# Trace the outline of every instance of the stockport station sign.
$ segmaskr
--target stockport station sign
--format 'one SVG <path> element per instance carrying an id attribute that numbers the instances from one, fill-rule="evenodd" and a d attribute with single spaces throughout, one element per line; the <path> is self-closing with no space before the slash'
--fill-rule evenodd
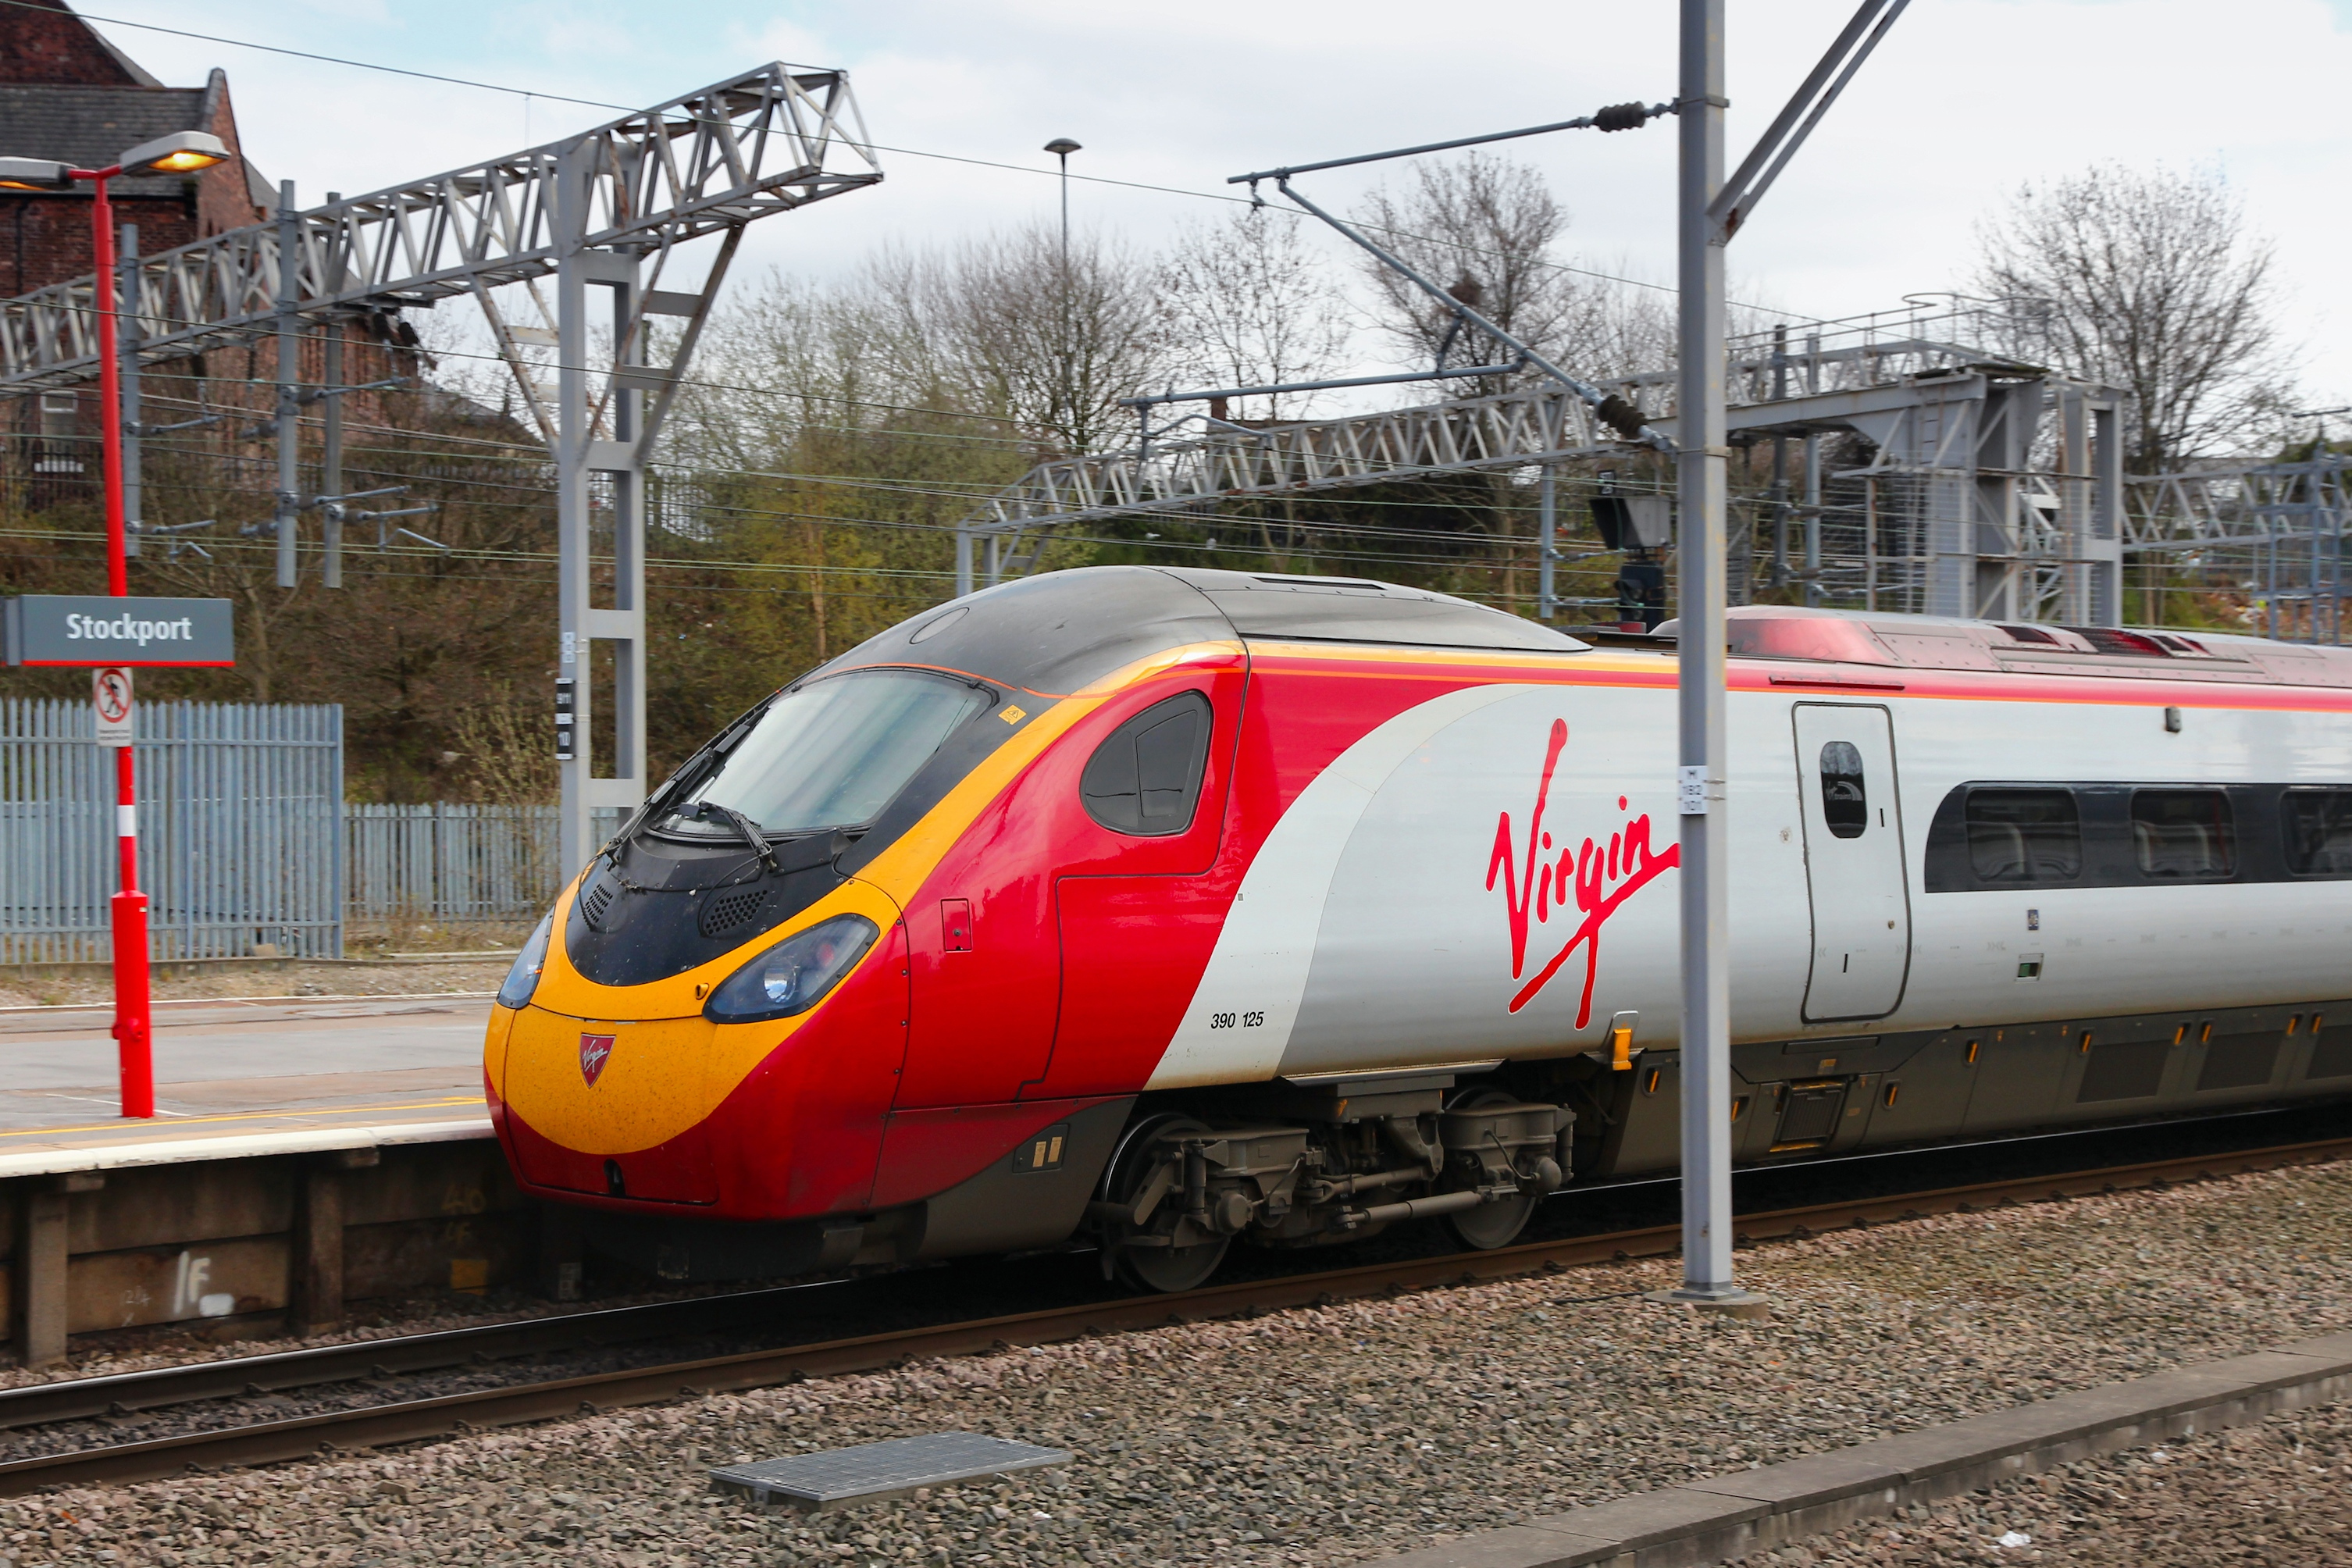
<path id="1" fill-rule="evenodd" d="M 220 668 L 235 664 L 231 602 L 224 599 L 119 597 L 98 595 L 27 595 L 0 600 L 0 635 L 8 666 L 39 668 Z"/>

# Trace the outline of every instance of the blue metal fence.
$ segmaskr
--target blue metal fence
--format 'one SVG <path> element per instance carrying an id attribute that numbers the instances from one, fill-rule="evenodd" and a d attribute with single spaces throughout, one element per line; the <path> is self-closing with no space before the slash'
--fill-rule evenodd
<path id="1" fill-rule="evenodd" d="M 537 919 L 561 885 L 555 808 L 544 805 L 347 805 L 342 800 L 341 709 L 335 706 L 164 703 L 138 708 L 135 752 L 142 888 L 150 893 L 152 955 L 160 960 L 248 955 L 271 946 L 287 957 L 341 957 L 346 920 L 510 922 Z M 110 903 L 117 878 L 113 755 L 95 745 L 94 716 L 89 702 L 0 699 L 0 963 L 102 961 L 110 955 Z M 593 816 L 599 836 L 615 830 L 621 813 L 604 808 Z"/>
<path id="2" fill-rule="evenodd" d="M 356 919 L 432 918 L 449 922 L 536 920 L 561 885 L 565 868 L 558 865 L 558 817 L 554 806 L 439 804 L 422 805 L 352 805 L 345 809 L 350 917 Z M 620 812 L 605 807 L 591 814 L 598 839 L 616 829 Z"/>
<path id="3" fill-rule="evenodd" d="M 336 706 L 142 703 L 135 731 L 141 884 L 149 892 L 152 955 L 159 960 L 250 954 L 265 943 L 289 956 L 341 956 L 343 940 L 341 712 Z M 0 699 L 0 963 L 104 960 L 110 952 L 109 901 L 117 883 L 113 756 L 95 745 L 94 716 L 89 702 Z"/>

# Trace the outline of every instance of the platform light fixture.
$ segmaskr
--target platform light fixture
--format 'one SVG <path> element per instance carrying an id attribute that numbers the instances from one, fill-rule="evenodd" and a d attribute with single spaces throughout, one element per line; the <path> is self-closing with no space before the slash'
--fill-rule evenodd
<path id="1" fill-rule="evenodd" d="M 230 161 L 234 154 L 217 136 L 205 132 L 182 131 L 145 142 L 121 154 L 117 164 L 124 174 L 194 174 Z"/>
<path id="2" fill-rule="evenodd" d="M 73 183 L 68 164 L 58 161 L 9 156 L 0 158 L 0 188 L 30 191 L 68 189 Z"/>

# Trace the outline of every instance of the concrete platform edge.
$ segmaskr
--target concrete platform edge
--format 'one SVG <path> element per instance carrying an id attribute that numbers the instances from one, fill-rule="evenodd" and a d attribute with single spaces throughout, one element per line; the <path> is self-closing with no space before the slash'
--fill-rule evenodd
<path id="1" fill-rule="evenodd" d="M 231 1160 L 419 1143 L 490 1138 L 495 1134 L 486 1113 L 468 1118 L 434 1121 L 392 1122 L 370 1126 L 338 1126 L 252 1133 L 160 1139 L 138 1143 L 58 1147 L 0 1154 L 0 1178 L 108 1170 L 189 1162 Z"/>
<path id="2" fill-rule="evenodd" d="M 2067 1394 L 1774 1465 L 1633 1495 L 1410 1552 L 1367 1561 L 1361 1568 L 1676 1568 L 1720 1563 L 2086 1458 L 2256 1422 L 2276 1413 L 2333 1403 L 2352 1394 L 2352 1334 L 2338 1333 Z"/>

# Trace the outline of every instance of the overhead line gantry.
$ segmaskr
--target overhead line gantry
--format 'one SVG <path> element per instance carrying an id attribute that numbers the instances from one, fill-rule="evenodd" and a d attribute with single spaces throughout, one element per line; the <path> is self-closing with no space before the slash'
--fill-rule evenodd
<path id="1" fill-rule="evenodd" d="M 342 386 L 298 389 L 288 348 L 301 327 L 328 323 L 331 366 L 348 315 L 471 296 L 481 305 L 528 416 L 557 459 L 560 660 L 561 858 L 568 870 L 588 857 L 593 810 L 634 807 L 646 793 L 645 468 L 746 225 L 878 183 L 883 175 L 844 72 L 771 64 L 570 137 L 414 183 L 298 211 L 288 185 L 274 219 L 124 264 L 117 287 L 130 368 L 275 336 L 281 342 L 278 423 L 282 474 L 295 473 L 296 410 L 320 396 L 332 408 Z M 97 376 L 97 311 L 108 307 L 97 280 L 87 276 L 0 303 L 0 393 L 26 393 Z M 315 496 L 282 478 L 275 519 L 280 585 L 297 582 L 299 518 L 314 510 L 326 518 L 325 580 L 340 584 L 341 479 L 332 439 Z M 614 773 L 591 776 L 593 643 L 614 645 Z M 592 495 L 614 525 L 610 603 L 593 603 L 589 531 Z M 661 288 L 680 247 L 709 236 L 719 245 L 695 289 Z M 648 363 L 650 319 L 677 322 L 667 363 Z M 610 289 L 609 340 L 600 341 L 587 290 Z M 493 291 L 518 283 L 528 289 L 527 319 L 515 319 Z"/>

